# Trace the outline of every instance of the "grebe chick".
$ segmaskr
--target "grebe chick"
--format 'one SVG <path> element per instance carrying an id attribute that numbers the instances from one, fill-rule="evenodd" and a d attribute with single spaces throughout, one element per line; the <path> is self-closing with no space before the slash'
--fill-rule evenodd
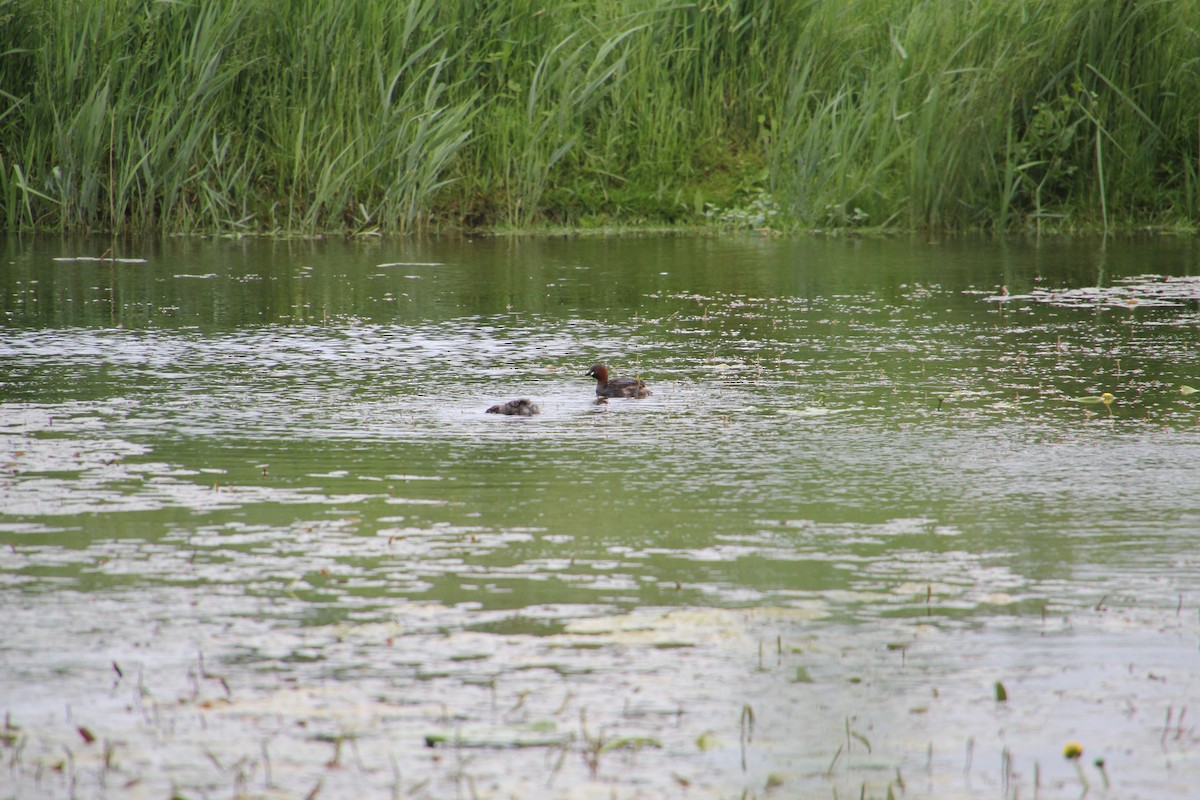
<path id="1" fill-rule="evenodd" d="M 485 413 L 491 413 L 504 415 L 523 416 L 533 416 L 539 414 L 541 410 L 539 405 L 535 403 L 528 398 L 517 398 L 488 408 Z"/>
<path id="2" fill-rule="evenodd" d="M 609 372 L 607 366 L 601 363 L 597 363 L 590 368 L 586 376 L 595 378 L 597 382 L 596 395 L 603 398 L 645 398 L 652 394 L 643 380 L 632 378 L 609 378 Z"/>

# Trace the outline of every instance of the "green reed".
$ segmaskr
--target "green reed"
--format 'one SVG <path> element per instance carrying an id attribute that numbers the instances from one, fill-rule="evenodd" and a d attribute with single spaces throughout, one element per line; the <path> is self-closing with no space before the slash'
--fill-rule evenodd
<path id="1" fill-rule="evenodd" d="M 1200 212 L 1200 111 L 1193 101 L 1200 88 L 1200 1 L 993 0 L 945 5 L 913 0 L 779 3 L 766 0 L 358 0 L 0 0 L 0 218 L 7 229 L 91 231 L 405 232 L 433 228 L 692 223 L 704 220 L 706 207 L 737 209 L 769 195 L 785 213 L 772 224 L 799 228 L 869 226 L 995 230 L 1108 228 L 1144 224 L 1193 227 Z"/>
<path id="2" fill-rule="evenodd" d="M 820 224 L 822 213 L 831 223 L 849 217 L 848 208 L 860 208 L 873 223 L 897 218 L 904 227 L 1008 228 L 1021 224 L 1092 225 L 1106 228 L 1114 214 L 1126 223 L 1196 224 L 1194 181 L 1200 117 L 1193 102 L 1198 78 L 1197 4 L 1049 0 L 963 4 L 861 2 L 822 6 L 805 34 L 814 37 L 793 66 L 794 81 L 786 102 L 786 132 L 776 138 L 772 158 L 777 190 L 797 216 Z M 810 52 L 822 53 L 816 68 Z"/>

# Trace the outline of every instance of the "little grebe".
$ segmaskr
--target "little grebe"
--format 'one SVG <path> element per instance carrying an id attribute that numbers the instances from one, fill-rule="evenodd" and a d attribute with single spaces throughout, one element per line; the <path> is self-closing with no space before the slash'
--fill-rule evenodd
<path id="1" fill-rule="evenodd" d="M 603 363 L 597 363 L 590 368 L 586 376 L 595 378 L 597 382 L 596 395 L 602 398 L 644 398 L 650 396 L 651 392 L 642 380 L 633 378 L 609 378 L 608 368 Z"/>
<path id="2" fill-rule="evenodd" d="M 539 405 L 535 403 L 528 398 L 521 398 L 508 401 L 504 403 L 495 405 L 487 409 L 485 413 L 492 413 L 505 415 L 526 416 L 531 416 L 539 414 L 541 410 Z"/>

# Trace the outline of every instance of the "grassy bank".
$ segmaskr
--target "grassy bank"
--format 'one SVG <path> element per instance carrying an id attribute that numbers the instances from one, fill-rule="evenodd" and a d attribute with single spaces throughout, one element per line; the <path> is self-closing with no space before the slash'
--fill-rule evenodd
<path id="1" fill-rule="evenodd" d="M 519 0 L 0 0 L 0 218 L 5 228 L 98 231 L 406 232 L 428 228 L 712 224 L 783 228 L 878 226 L 962 229 L 1193 227 L 1200 219 L 1200 0 L 990 0 L 946 5 L 915 0 L 781 3 L 764 0 L 582 0 L 560 3 Z"/>

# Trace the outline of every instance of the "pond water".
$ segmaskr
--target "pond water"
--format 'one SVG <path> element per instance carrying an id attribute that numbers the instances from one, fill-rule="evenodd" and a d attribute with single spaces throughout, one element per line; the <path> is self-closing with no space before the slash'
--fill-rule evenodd
<path id="1" fill-rule="evenodd" d="M 779 240 L 746 236 L 359 241 L 172 240 L 118 244 L 108 260 L 104 241 L 0 241 L 0 797 L 621 798 L 862 797 L 1187 797 L 1200 782 L 1200 483 L 1199 246 L 1191 240 L 1006 242 L 848 239 Z M 598 360 L 650 384 L 652 397 L 596 404 L 587 368 Z M 525 395 L 542 406 L 536 418 L 484 414 L 489 405 Z M 1083 745 L 1082 758 L 1063 758 L 1068 741 Z"/>

